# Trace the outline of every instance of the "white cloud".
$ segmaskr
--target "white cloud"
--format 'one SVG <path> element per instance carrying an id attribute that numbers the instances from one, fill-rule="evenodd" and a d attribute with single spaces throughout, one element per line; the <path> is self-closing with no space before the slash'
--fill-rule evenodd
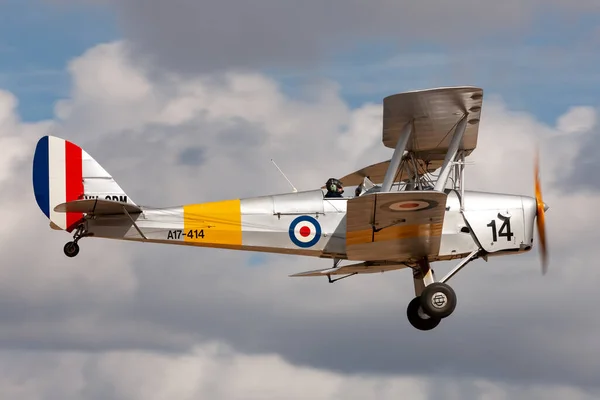
<path id="1" fill-rule="evenodd" d="M 16 111 L 18 104 L 16 97 L 11 93 L 0 89 L 0 184 L 9 179 L 13 169 L 16 168 L 18 163 L 30 156 L 31 149 L 28 145 L 27 140 L 32 137 L 41 136 L 44 131 L 50 127 L 50 123 L 29 124 L 19 121 Z"/>
<path id="2" fill-rule="evenodd" d="M 588 106 L 580 106 L 576 107 L 572 107 L 563 115 L 557 120 L 557 128 L 561 131 L 567 133 L 575 133 L 588 132 L 596 126 L 597 118 L 596 110 L 592 107 Z"/>
<path id="3" fill-rule="evenodd" d="M 277 399 L 281 398 L 298 399 L 364 398 L 376 393 L 378 398 L 393 398 L 396 393 L 409 393 L 414 399 L 425 398 L 424 386 L 418 379 L 408 378 L 367 378 L 359 376 L 349 376 L 310 368 L 293 366 L 277 355 L 270 354 L 260 355 L 243 355 L 232 352 L 218 344 L 211 344 L 193 349 L 189 354 L 175 357 L 155 354 L 139 353 L 114 353 L 102 358 L 97 365 L 98 376 L 115 385 L 117 392 L 130 399 L 189 399 L 203 397 L 226 399 Z M 123 369 L 130 372 L 123 373 Z M 377 388 L 383 384 L 384 388 Z"/>
<path id="4" fill-rule="evenodd" d="M 535 256 L 506 257 L 466 268 L 452 283 L 459 294 L 458 312 L 438 330 L 425 337 L 408 325 L 403 312 L 413 293 L 409 271 L 366 277 L 355 277 L 331 286 L 325 280 L 286 278 L 289 273 L 326 266 L 328 261 L 291 257 L 270 257 L 258 267 L 244 268 L 248 253 L 83 239 L 81 254 L 74 260 L 64 259 L 61 246 L 69 236 L 50 230 L 32 198 L 29 167 L 36 139 L 49 131 L 79 143 L 107 169 L 136 201 L 155 206 L 288 191 L 287 184 L 269 162 L 273 157 L 300 189 L 320 187 L 329 176 L 339 176 L 392 155 L 381 143 L 381 106 L 375 103 L 352 109 L 340 97 L 337 85 L 321 84 L 298 98 L 291 98 L 270 78 L 256 73 L 228 73 L 190 78 L 155 79 L 130 54 L 124 41 L 94 47 L 69 65 L 74 82 L 71 97 L 58 104 L 56 120 L 30 125 L 18 121 L 14 97 L 5 94 L 0 104 L 0 140 L 7 140 L 17 157 L 5 166 L 3 186 L 11 191 L 0 198 L 0 254 L 5 261 L 0 267 L 0 291 L 9 299 L 0 310 L 0 339 L 14 347 L 60 347 L 84 349 L 177 348 L 196 346 L 193 352 L 174 355 L 122 352 L 77 355 L 51 361 L 68 365 L 69 393 L 82 393 L 91 398 L 113 386 L 114 390 L 103 397 L 184 398 L 200 392 L 212 397 L 235 398 L 250 391 L 281 398 L 293 388 L 311 398 L 373 397 L 384 398 L 406 390 L 424 398 L 442 382 L 428 376 L 432 357 L 462 384 L 446 386 L 460 398 L 469 397 L 474 385 L 458 378 L 469 374 L 486 381 L 476 388 L 482 397 L 497 398 L 549 392 L 539 382 L 555 381 L 565 391 L 590 380 L 600 352 L 594 343 L 597 326 L 577 333 L 578 343 L 591 343 L 582 350 L 552 344 L 572 333 L 565 326 L 588 325 L 593 308 L 584 296 L 575 301 L 569 293 L 593 289 L 593 280 L 581 282 L 580 276 L 596 277 L 582 256 L 593 252 L 593 229 L 598 219 L 586 213 L 564 211 L 592 209 L 599 196 L 563 192 L 561 182 L 549 179 L 575 161 L 581 144 L 561 134 L 569 117 L 555 127 L 543 124 L 529 114 L 514 112 L 499 99 L 487 96 L 479 140 L 467 178 L 468 188 L 532 194 L 532 153 L 537 141 L 542 145 L 544 193 L 551 208 L 548 214 L 549 237 L 557 259 L 569 267 L 554 266 L 547 280 L 539 281 Z M 236 349 L 231 357 L 221 357 L 206 342 L 211 339 L 227 342 Z M 201 149 L 203 163 L 192 165 L 179 162 L 182 152 L 190 149 Z M 566 301 L 582 313 L 553 313 L 546 304 Z M 35 390 L 13 378 L 2 387 L 35 395 Z M 497 376 L 522 379 L 524 388 L 493 382 Z M 348 373 L 387 372 L 397 377 L 357 377 Z M 43 383 L 57 372 L 44 367 L 37 372 Z M 517 372 L 514 359 L 532 363 L 533 368 Z M 496 352 L 497 360 L 492 366 L 482 350 Z M 561 371 L 559 361 L 569 360 L 570 371 Z M 31 364 L 45 356 L 36 353 Z M 535 274 L 537 281 L 522 280 Z M 344 372 L 325 372 L 330 367 Z M 56 389 L 49 383 L 42 390 Z M 272 354 L 250 356 L 251 352 Z"/>
<path id="5" fill-rule="evenodd" d="M 81 261 L 90 263 L 93 258 L 99 259 L 101 267 L 91 276 L 88 270 L 79 263 L 65 263 L 61 249 L 70 236 L 64 234 L 50 235 L 41 241 L 38 232 L 51 233 L 48 223 L 36 203 L 32 190 L 31 173 L 33 154 L 37 140 L 55 129 L 54 121 L 43 121 L 36 123 L 22 122 L 17 114 L 17 99 L 10 93 L 0 90 L 0 182 L 3 191 L 0 197 L 0 251 L 4 261 L 0 269 L 0 289 L 6 296 L 18 298 L 20 306 L 42 307 L 51 306 L 53 302 L 65 306 L 75 299 L 84 299 L 81 304 L 90 301 L 103 304 L 125 299 L 135 288 L 135 279 L 126 265 L 128 256 L 124 253 L 109 263 L 103 263 L 101 256 L 106 254 L 103 249 L 91 250 Z M 12 327 L 7 327 L 3 333 L 13 334 Z"/>
<path id="6" fill-rule="evenodd" d="M 159 106 L 156 99 L 158 95 L 147 78 L 127 62 L 127 46 L 122 42 L 102 44 L 90 49 L 80 57 L 71 61 L 68 68 L 72 78 L 72 89 L 70 98 L 57 103 L 55 108 L 56 112 L 62 123 L 72 130 L 81 129 L 81 135 L 91 136 L 100 133 L 106 134 L 122 129 L 137 129 L 154 117 Z"/>
<path id="7" fill-rule="evenodd" d="M 79 399 L 107 399 L 152 400 L 212 398 L 217 399 L 357 399 L 372 398 L 385 399 L 410 398 L 415 400 L 437 398 L 442 392 L 445 399 L 458 400 L 467 396 L 480 399 L 499 400 L 516 398 L 541 399 L 548 398 L 578 400 L 594 399 L 593 394 L 570 386 L 552 385 L 525 387 L 480 379 L 474 380 L 467 379 L 447 380 L 433 375 L 431 379 L 410 376 L 402 377 L 349 375 L 292 365 L 276 354 L 246 355 L 237 353 L 219 343 L 206 343 L 183 355 L 155 354 L 138 351 L 116 351 L 102 354 L 64 353 L 4 353 L 0 365 L 0 396 L 7 398 L 40 399 L 44 398 Z M 432 389 L 437 382 L 442 390 Z M 30 379 L 33 374 L 37 379 Z"/>

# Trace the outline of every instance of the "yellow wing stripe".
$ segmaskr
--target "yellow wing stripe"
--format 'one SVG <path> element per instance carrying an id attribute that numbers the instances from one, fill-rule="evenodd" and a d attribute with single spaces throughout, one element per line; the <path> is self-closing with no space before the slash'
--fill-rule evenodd
<path id="1" fill-rule="evenodd" d="M 196 243 L 225 245 L 234 245 L 238 246 L 242 244 L 241 207 L 241 203 L 239 199 L 231 200 L 188 205 L 184 206 L 184 241 Z"/>

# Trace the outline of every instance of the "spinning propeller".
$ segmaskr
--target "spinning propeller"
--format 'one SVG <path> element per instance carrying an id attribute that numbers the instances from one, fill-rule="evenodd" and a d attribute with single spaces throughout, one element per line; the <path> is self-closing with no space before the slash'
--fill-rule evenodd
<path id="1" fill-rule="evenodd" d="M 538 234 L 540 242 L 540 252 L 542 264 L 542 274 L 547 273 L 547 258 L 548 260 L 546 242 L 545 219 L 545 211 L 549 208 L 543 201 L 539 173 L 539 150 L 535 159 L 535 194 L 537 213 L 537 218 L 536 219 Z"/>

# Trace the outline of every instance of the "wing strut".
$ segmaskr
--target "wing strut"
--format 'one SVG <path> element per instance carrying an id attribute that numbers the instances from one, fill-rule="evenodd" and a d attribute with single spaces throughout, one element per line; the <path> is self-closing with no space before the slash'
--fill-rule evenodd
<path id="1" fill-rule="evenodd" d="M 455 129 L 455 131 L 447 151 L 440 173 L 439 177 L 435 185 L 434 190 L 439 191 L 444 191 L 455 159 L 466 128 L 467 120 L 467 115 L 465 115 L 458 123 Z"/>
<path id="2" fill-rule="evenodd" d="M 133 218 L 132 218 L 130 214 L 127 210 L 126 207 L 122 207 L 124 212 L 128 217 L 131 221 L 135 228 L 143 239 L 146 240 L 147 240 L 147 238 L 140 229 Z"/>
<path id="3" fill-rule="evenodd" d="M 383 183 L 381 188 L 381 192 L 389 192 L 391 189 L 396 174 L 409 139 L 412 132 L 413 122 L 411 119 L 405 126 L 402 131 L 397 142 L 393 155 L 385 175 Z"/>

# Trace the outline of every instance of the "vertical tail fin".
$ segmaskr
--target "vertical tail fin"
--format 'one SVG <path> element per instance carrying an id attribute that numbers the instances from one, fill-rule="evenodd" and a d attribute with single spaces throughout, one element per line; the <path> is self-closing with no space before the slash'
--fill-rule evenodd
<path id="1" fill-rule="evenodd" d="M 33 188 L 37 204 L 45 215 L 50 219 L 52 228 L 70 231 L 76 227 L 84 214 L 71 212 L 65 213 L 55 212 L 54 208 L 59 204 L 80 199 L 89 198 L 107 199 L 135 205 L 108 172 L 80 147 L 66 140 L 52 136 L 44 136 L 38 141 L 35 151 L 33 162 Z"/>

